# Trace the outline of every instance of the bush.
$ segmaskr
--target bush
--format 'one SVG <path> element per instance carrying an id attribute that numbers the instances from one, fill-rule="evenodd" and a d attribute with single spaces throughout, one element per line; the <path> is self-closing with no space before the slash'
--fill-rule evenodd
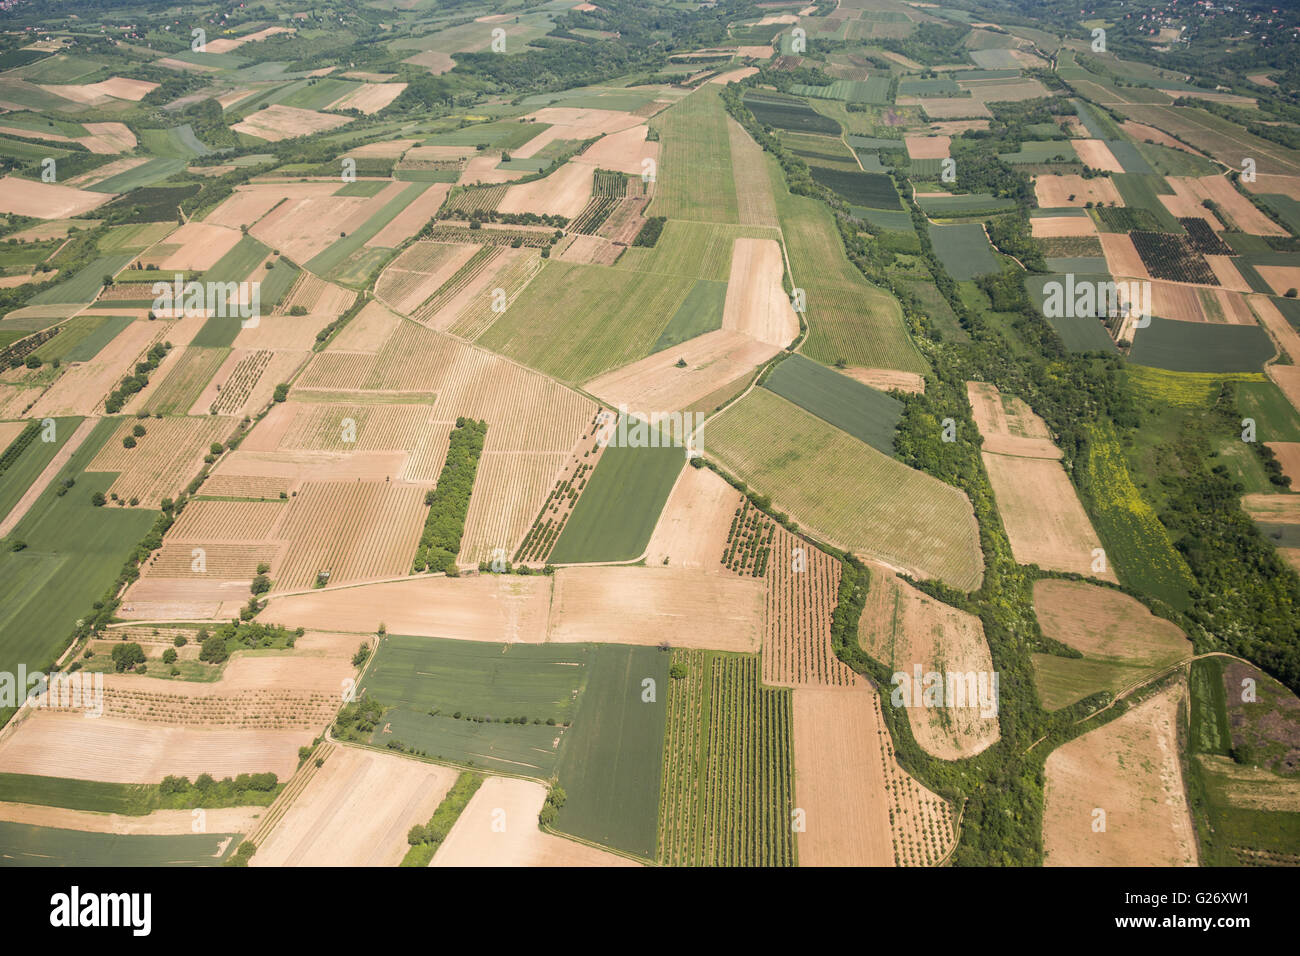
<path id="1" fill-rule="evenodd" d="M 125 642 L 115 645 L 112 650 L 111 658 L 114 663 L 116 671 L 120 673 L 143 665 L 145 661 L 145 656 L 140 644 L 133 642 Z"/>
<path id="2" fill-rule="evenodd" d="M 132 430 L 132 434 L 137 438 L 143 437 L 147 434 L 145 427 L 137 423 Z"/>
<path id="3" fill-rule="evenodd" d="M 106 499 L 103 493 L 97 491 L 92 494 L 91 499 L 92 505 L 96 507 L 103 507 L 106 503 Z"/>
<path id="4" fill-rule="evenodd" d="M 167 664 L 172 664 L 178 659 L 178 652 L 173 648 L 167 648 L 162 655 L 162 661 Z"/>
<path id="5" fill-rule="evenodd" d="M 137 443 L 135 437 L 129 435 L 124 437 L 122 441 L 123 447 L 128 449 L 136 447 Z"/>
<path id="6" fill-rule="evenodd" d="M 212 663 L 221 663 L 227 660 L 229 656 L 225 638 L 213 635 L 203 641 L 199 657 L 201 661 Z"/>

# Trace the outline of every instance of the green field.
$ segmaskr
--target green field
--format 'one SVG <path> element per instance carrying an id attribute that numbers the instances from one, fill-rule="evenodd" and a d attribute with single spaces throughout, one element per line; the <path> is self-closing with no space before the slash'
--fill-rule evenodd
<path id="1" fill-rule="evenodd" d="M 990 194 L 982 193 L 947 196 L 928 196 L 920 192 L 917 196 L 917 202 L 929 216 L 937 218 L 943 217 L 952 218 L 971 217 L 1015 208 L 1016 203 L 1012 199 L 995 197 Z"/>
<path id="2" fill-rule="evenodd" d="M 952 278 L 959 281 L 972 279 L 980 275 L 996 273 L 999 267 L 990 246 L 982 224 L 974 223 L 951 225 L 940 225 L 931 223 L 928 227 L 934 252 Z"/>
<path id="3" fill-rule="evenodd" d="M 58 359 L 64 362 L 88 362 L 133 321 L 131 316 L 95 316 L 74 316 L 53 339 L 41 345 L 33 354 L 45 361 Z"/>
<path id="4" fill-rule="evenodd" d="M 788 131 L 840 135 L 841 128 L 838 122 L 814 110 L 803 99 L 766 91 L 748 91 L 744 97 L 744 105 L 760 123 Z"/>
<path id="5" fill-rule="evenodd" d="M 704 428 L 704 456 L 719 461 L 748 484 L 752 492 L 772 498 L 772 506 L 817 535 L 842 548 L 873 553 L 899 566 L 915 569 L 918 576 L 939 578 L 956 588 L 975 589 L 982 577 L 982 564 L 970 502 L 958 489 L 906 466 L 766 389 L 756 389 L 721 413 Z"/>
<path id="6" fill-rule="evenodd" d="M 1257 440 L 1261 442 L 1300 442 L 1300 416 L 1279 388 L 1271 381 L 1257 382 L 1238 382 L 1235 387 L 1237 409 L 1243 417 L 1253 418 L 1256 424 Z"/>
<path id="7" fill-rule="evenodd" d="M 335 196 L 372 197 L 387 188 L 388 180 L 359 180 L 344 185 L 335 192 Z"/>
<path id="8" fill-rule="evenodd" d="M 61 648 L 79 620 L 113 583 L 131 551 L 152 525 L 157 513 L 142 508 L 94 507 L 90 498 L 95 491 L 106 493 L 116 476 L 112 473 L 85 473 L 81 471 L 118 426 L 117 419 L 103 418 L 10 535 L 28 545 L 22 552 L 0 552 L 0 670 L 13 672 L 20 661 L 31 667 L 43 667 Z M 75 478 L 76 485 L 63 496 L 56 495 L 57 486 L 68 477 Z"/>
<path id="9" fill-rule="evenodd" d="M 188 124 L 167 129 L 147 129 L 141 131 L 141 144 L 147 152 L 157 157 L 186 161 L 213 152 L 210 148 L 197 139 L 192 127 Z"/>
<path id="10" fill-rule="evenodd" d="M 1183 150 L 1164 146 L 1153 143 L 1138 143 L 1135 149 L 1157 173 L 1164 176 L 1197 177 L 1216 174 L 1219 168 L 1204 158 Z"/>
<path id="11" fill-rule="evenodd" d="M 658 340 L 695 285 L 694 277 L 665 275 L 600 266 L 551 261 L 476 343 L 564 381 L 579 383 L 650 354 Z"/>
<path id="12" fill-rule="evenodd" d="M 628 247 L 613 268 L 718 281 L 725 281 L 729 278 L 735 240 L 739 238 L 765 238 L 779 241 L 780 233 L 769 227 L 668 220 L 654 247 Z"/>
<path id="13" fill-rule="evenodd" d="M 548 559 L 555 564 L 625 561 L 635 560 L 645 551 L 658 518 L 685 461 L 685 453 L 682 447 L 626 447 L 612 443 L 604 451 Z"/>
<path id="14" fill-rule="evenodd" d="M 389 707 L 370 741 L 383 747 L 394 741 L 438 759 L 544 779 L 550 777 L 569 734 L 561 726 L 573 722 L 582 687 L 589 681 L 591 645 L 486 644 L 477 642 L 388 635 L 382 642 L 358 689 Z"/>
<path id="15" fill-rule="evenodd" d="M 654 860 L 656 853 L 657 815 L 667 701 L 670 693 L 669 654 L 655 647 L 596 645 L 592 652 L 586 689 L 580 699 L 573 729 L 567 735 L 558 771 L 559 783 L 568 796 L 555 821 L 557 830 Z"/>
<path id="16" fill-rule="evenodd" d="M 1144 209 L 1154 216 L 1162 231 L 1183 234 L 1185 230 L 1169 210 L 1159 199 L 1159 195 L 1169 195 L 1173 192 L 1163 178 L 1157 175 L 1125 174 L 1112 174 L 1112 179 L 1124 202 L 1124 207 Z"/>
<path id="17" fill-rule="evenodd" d="M 715 87 L 706 85 L 651 120 L 651 127 L 660 133 L 661 152 L 657 173 L 655 197 L 647 210 L 647 215 L 722 223 L 739 222 L 726 111 Z"/>
<path id="18" fill-rule="evenodd" d="M 853 205 L 891 210 L 900 208 L 899 197 L 891 179 L 887 174 L 856 171 L 846 171 L 814 165 L 810 167 L 812 178 L 820 184 L 827 187 Z"/>
<path id="19" fill-rule="evenodd" d="M 165 836 L 100 833 L 0 822 L 0 858 L 6 866 L 148 867 L 171 866 L 215 866 L 229 857 L 242 839 L 240 834 L 212 834 Z M 221 844 L 228 840 L 225 851 L 221 853 Z"/>
<path id="20" fill-rule="evenodd" d="M 658 863 L 665 865 L 698 866 L 789 866 L 795 864 L 795 841 L 790 822 L 793 814 L 792 695 L 789 689 L 762 686 L 759 656 L 700 651 L 675 650 L 672 663 L 683 665 L 687 676 L 671 680 L 664 743 L 659 818 Z"/>
<path id="21" fill-rule="evenodd" d="M 259 275 L 253 275 L 255 268 L 273 251 L 252 236 L 244 235 L 234 246 L 202 274 L 205 282 L 240 282 L 263 278 Z"/>
<path id="22" fill-rule="evenodd" d="M 1044 317 L 1057 333 L 1068 351 L 1075 352 L 1097 351 L 1117 353 L 1116 345 L 1100 320 L 1085 316 Z M 1045 297 L 1044 286 L 1052 281 L 1064 283 L 1064 275 L 1026 275 L 1024 280 L 1027 294 L 1038 309 L 1043 312 Z M 1077 275 L 1075 280 L 1083 280 L 1105 282 L 1110 281 L 1110 275 Z"/>
<path id="23" fill-rule="evenodd" d="M 117 254 L 97 258 L 70 277 L 51 288 L 33 297 L 28 303 L 34 305 L 57 304 L 76 304 L 91 303 L 101 290 L 104 276 L 114 275 L 128 264 L 135 256 L 128 254 Z"/>
<path id="24" fill-rule="evenodd" d="M 903 409 L 903 404 L 885 393 L 799 355 L 794 354 L 780 362 L 767 377 L 763 386 L 828 423 L 842 430 L 888 455 L 894 455 L 894 434 Z"/>
<path id="25" fill-rule="evenodd" d="M 1130 357 L 1133 363 L 1174 371 L 1197 372 L 1261 372 L 1264 363 L 1275 354 L 1275 348 L 1268 334 L 1262 327 L 1196 322 L 1184 322 L 1153 317 L 1149 327 L 1137 331 Z"/>
<path id="26" fill-rule="evenodd" d="M 7 515 L 80 424 L 81 418 L 56 418 L 53 440 L 49 442 L 41 441 L 42 435 L 38 433 L 17 458 L 0 476 L 0 515 Z"/>
<path id="27" fill-rule="evenodd" d="M 106 193 L 126 193 L 138 188 L 150 186 L 175 174 L 185 168 L 186 161 L 182 159 L 157 157 L 133 168 L 109 177 L 87 188 L 92 191 Z"/>
<path id="28" fill-rule="evenodd" d="M 535 122 L 524 123 L 517 119 L 504 119 L 486 123 L 470 125 L 460 129 L 433 134 L 423 141 L 423 145 L 447 145 L 470 146 L 483 145 L 502 150 L 516 149 L 549 128 L 550 124 Z"/>
<path id="29" fill-rule="evenodd" d="M 702 334 L 721 328 L 727 288 L 727 283 L 718 281 L 698 280 L 652 347 L 652 353 L 659 352 Z"/>
<path id="30" fill-rule="evenodd" d="M 998 154 L 998 158 L 1004 162 L 1014 164 L 1026 163 L 1040 164 L 1056 160 L 1067 161 L 1077 161 L 1077 154 L 1072 144 L 1067 140 L 1047 140 L 1045 141 L 1023 141 L 1016 152 Z"/>
<path id="31" fill-rule="evenodd" d="M 312 110 L 322 110 L 349 93 L 361 88 L 361 83 L 330 77 L 312 79 L 276 102 L 286 106 Z"/>

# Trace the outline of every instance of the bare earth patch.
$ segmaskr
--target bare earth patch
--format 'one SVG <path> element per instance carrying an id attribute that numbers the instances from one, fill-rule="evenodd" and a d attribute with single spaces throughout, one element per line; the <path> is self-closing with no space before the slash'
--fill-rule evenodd
<path id="1" fill-rule="evenodd" d="M 1034 238 L 1047 238 L 1097 235 L 1096 222 L 1089 216 L 1055 216 L 1053 217 L 1034 217 L 1030 218 L 1031 234 Z"/>
<path id="2" fill-rule="evenodd" d="M 637 866 L 635 862 L 616 854 L 544 832 L 538 827 L 538 817 L 546 796 L 546 787 L 534 781 L 493 776 L 486 779 L 467 805 L 429 865 L 436 867 L 558 867 Z"/>
<path id="3" fill-rule="evenodd" d="M 1109 205 L 1124 205 L 1117 188 L 1110 179 L 1100 177 L 1087 180 L 1076 174 L 1056 175 L 1038 175 L 1034 180 L 1035 195 L 1041 208 L 1085 207 L 1087 203 L 1103 202 Z"/>
<path id="4" fill-rule="evenodd" d="M 663 566 L 719 569 L 719 560 L 725 549 L 732 519 L 742 500 L 740 493 L 709 468 L 688 468 L 682 470 L 659 519 L 646 553 L 646 565 L 654 567 Z"/>
<path id="5" fill-rule="evenodd" d="M 851 367 L 844 370 L 845 374 L 862 383 L 883 391 L 898 390 L 922 395 L 925 390 L 925 380 L 920 374 L 890 369 L 876 369 L 857 367 Z"/>
<path id="6" fill-rule="evenodd" d="M 1075 139 L 1072 144 L 1084 165 L 1091 168 L 1112 173 L 1123 173 L 1124 169 L 1104 141 L 1097 139 Z"/>
<path id="7" fill-rule="evenodd" d="M 922 135 L 911 135 L 903 137 L 909 158 L 920 159 L 947 158 L 950 154 L 951 138 L 945 135 L 936 136 Z"/>
<path id="8" fill-rule="evenodd" d="M 723 317 L 723 329 L 742 333 L 778 349 L 786 347 L 799 335 L 799 320 L 783 287 L 784 261 L 779 243 L 770 239 L 737 238 L 734 242 L 732 259 Z"/>
<path id="9" fill-rule="evenodd" d="M 329 105 L 328 109 L 335 110 L 356 109 L 368 115 L 378 112 L 394 101 L 406 89 L 407 83 L 365 83 L 358 89 L 352 91 Z"/>
<path id="10" fill-rule="evenodd" d="M 0 212 L 11 213 L 45 219 L 61 219 L 79 215 L 89 211 L 115 198 L 115 194 L 89 191 L 62 185 L 27 180 L 14 176 L 0 177 Z"/>
<path id="11" fill-rule="evenodd" d="M 1043 824 L 1044 864 L 1050 866 L 1197 866 L 1196 836 L 1186 801 L 1179 759 L 1178 714 L 1185 701 L 1185 685 L 1180 681 L 1136 706 L 1118 718 L 1067 743 L 1052 753 L 1046 760 Z M 1101 819 L 1097 811 L 1104 812 L 1104 831 L 1095 829 Z"/>
<path id="12" fill-rule="evenodd" d="M 1062 453 L 1053 442 L 1047 424 L 1022 400 L 1013 396 L 1003 396 L 995 385 L 978 382 L 966 382 L 967 396 L 972 409 L 972 415 L 984 441 L 983 448 L 986 452 L 1031 458 L 1062 459 Z"/>
<path id="13" fill-rule="evenodd" d="M 256 110 L 243 120 L 230 128 L 272 142 L 332 129 L 350 122 L 350 118 L 310 110 L 273 104 L 264 109 Z"/>
<path id="14" fill-rule="evenodd" d="M 595 166 L 570 161 L 556 171 L 542 179 L 509 187 L 497 210 L 504 213 L 527 213 L 561 215 L 572 219 L 582 212 L 592 194 Z"/>

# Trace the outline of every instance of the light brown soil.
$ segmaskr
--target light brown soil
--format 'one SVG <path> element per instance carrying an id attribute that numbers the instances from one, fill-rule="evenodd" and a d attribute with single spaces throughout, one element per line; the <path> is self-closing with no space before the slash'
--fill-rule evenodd
<path id="1" fill-rule="evenodd" d="M 1185 686 L 1181 681 L 1129 710 L 1126 714 L 1067 743 L 1052 753 L 1046 760 L 1043 826 L 1044 864 L 1050 866 L 1197 866 L 1196 836 L 1187 805 L 1179 759 L 1178 712 L 1184 706 Z M 1096 832 L 1097 810 L 1104 811 L 1104 832 Z"/>
<path id="2" fill-rule="evenodd" d="M 603 134 L 610 134 L 644 123 L 644 118 L 630 112 L 568 107 L 546 107 L 527 115 L 525 119 L 550 126 L 522 146 L 512 152 L 512 156 L 519 158 L 531 158 L 547 144 L 557 139 L 574 140 L 584 140 Z"/>
<path id="3" fill-rule="evenodd" d="M 240 329 L 232 344 L 235 349 L 263 349 L 296 351 L 309 350 L 315 343 L 317 333 L 335 317 L 330 313 L 318 313 L 299 316 L 292 316 L 277 314 L 261 315 L 257 325 Z"/>
<path id="4" fill-rule="evenodd" d="M 1021 564 L 1035 564 L 1044 569 L 1072 572 L 1116 581 L 1109 561 L 1104 572 L 1092 572 L 1093 550 L 1101 548 L 1101 543 L 1061 464 L 1055 460 L 1023 458 L 985 452 L 982 455 L 1015 558 Z"/>
<path id="5" fill-rule="evenodd" d="M 909 158 L 918 159 L 947 158 L 950 154 L 951 141 L 949 136 L 909 135 L 904 140 Z"/>
<path id="6" fill-rule="evenodd" d="M 640 176 L 645 170 L 644 160 L 649 159 L 657 161 L 659 156 L 660 142 L 646 142 L 647 126 L 640 125 L 606 135 L 573 160 L 578 163 Z"/>
<path id="7" fill-rule="evenodd" d="M 161 271 L 180 270 L 200 271 L 208 269 L 237 244 L 242 237 L 240 232 L 236 229 L 214 225 L 206 222 L 189 222 L 167 237 L 167 246 L 180 246 L 168 254 L 158 264 Z"/>
<path id="8" fill-rule="evenodd" d="M 12 735 L 0 743 L 0 771 L 126 783 L 158 783 L 167 775 L 185 775 L 192 779 L 205 772 L 219 779 L 244 773 L 272 772 L 286 780 L 297 766 L 297 748 L 310 742 L 312 731 L 258 730 L 227 730 L 165 727 L 107 716 L 95 719 L 76 714 L 45 711 L 32 714 Z"/>
<path id="9" fill-rule="evenodd" d="M 1225 178 L 1217 174 L 1203 177 L 1168 177 L 1169 183 L 1177 189 L 1180 184 L 1200 200 L 1209 199 L 1216 203 L 1221 212 L 1241 231 L 1256 235 L 1285 235 L 1286 231 L 1262 213 Z"/>
<path id="10" fill-rule="evenodd" d="M 834 653 L 831 636 L 831 618 L 838 593 L 842 567 L 838 560 L 778 526 L 774 530 L 767 572 L 763 578 L 767 588 L 767 612 L 762 660 L 764 683 L 781 686 L 848 686 L 858 678 Z"/>
<path id="11" fill-rule="evenodd" d="M 31 181 L 10 175 L 0 178 L 0 212 L 11 213 L 45 219 L 61 219 L 79 215 L 95 208 L 114 198 L 116 194 L 82 190 L 63 185 Z"/>
<path id="12" fill-rule="evenodd" d="M 912 680 L 919 665 L 922 673 L 969 673 L 991 675 L 994 668 L 980 618 L 942 603 L 905 583 L 884 565 L 872 564 L 870 588 L 858 626 L 860 647 L 892 672 L 903 672 Z M 995 698 L 993 714 L 981 709 L 977 696 L 965 706 L 915 707 L 911 696 L 906 698 L 907 715 L 918 744 L 929 754 L 949 761 L 974 756 L 996 743 L 1000 735 Z"/>
<path id="13" fill-rule="evenodd" d="M 1269 298 L 1263 295 L 1251 295 L 1247 299 L 1249 305 L 1281 350 L 1295 361 L 1300 361 L 1300 336 Z"/>
<path id="14" fill-rule="evenodd" d="M 381 348 L 401 322 L 400 318 L 380 303 L 372 302 L 365 305 L 355 318 L 347 324 L 331 344 L 331 349 L 347 352 L 357 351 L 375 353 Z"/>
<path id="15" fill-rule="evenodd" d="M 734 119 L 728 116 L 727 123 L 734 181 L 745 184 L 744 188 L 737 191 L 739 211 L 739 220 L 742 224 L 778 227 L 779 223 L 767 165 L 766 153 Z"/>
<path id="16" fill-rule="evenodd" d="M 720 570 L 719 559 L 724 552 L 732 519 L 742 500 L 740 493 L 710 469 L 689 467 L 682 470 L 660 517 L 646 552 L 646 565 L 652 567 L 663 566 L 715 569 Z"/>
<path id="17" fill-rule="evenodd" d="M 1104 202 L 1108 205 L 1124 205 L 1123 200 L 1111 179 L 1100 177 L 1086 180 L 1078 174 L 1058 175 L 1039 175 L 1034 181 L 1035 195 L 1041 208 L 1083 207 L 1088 203 Z"/>
<path id="18" fill-rule="evenodd" d="M 157 810 L 142 816 L 80 811 L 60 808 L 11 803 L 0 803 L 0 821 L 35 826 L 124 835 L 186 835 L 192 833 L 196 818 L 191 810 Z M 262 807 L 238 807 L 204 810 L 204 833 L 249 833 L 267 809 Z"/>
<path id="19" fill-rule="evenodd" d="M 396 248 L 407 239 L 418 233 L 434 216 L 442 204 L 451 187 L 450 183 L 434 183 L 429 186 L 366 243 L 366 247 Z"/>
<path id="20" fill-rule="evenodd" d="M 568 456 L 562 452 L 484 452 L 480 459 L 458 559 L 462 565 L 476 565 L 479 561 L 490 560 L 500 551 L 511 560 L 538 514 Z"/>
<path id="21" fill-rule="evenodd" d="M 350 118 L 309 110 L 273 104 L 264 109 L 256 110 L 242 121 L 233 125 L 232 129 L 272 142 L 332 129 L 350 122 Z"/>
<path id="22" fill-rule="evenodd" d="M 1300 442 L 1267 442 L 1268 447 L 1274 451 L 1285 475 L 1291 479 L 1294 487 L 1300 488 Z M 4 528 L 0 525 L 0 534 Z"/>
<path id="23" fill-rule="evenodd" d="M 147 81 L 117 77 L 111 77 L 106 80 L 91 84 L 67 85 L 51 85 L 39 84 L 41 88 L 75 102 L 90 105 L 101 105 L 113 99 L 137 102 L 161 84 Z"/>
<path id="24" fill-rule="evenodd" d="M 883 391 L 898 390 L 922 395 L 925 390 L 925 381 L 921 374 L 889 369 L 875 369 L 856 367 L 851 367 L 844 370 L 845 374 L 858 381 Z"/>
<path id="25" fill-rule="evenodd" d="M 1117 277 L 1134 277 L 1142 279 L 1149 279 L 1150 275 L 1128 234 L 1118 233 L 1100 233 L 1099 237 L 1110 273 Z"/>
<path id="26" fill-rule="evenodd" d="M 413 824 L 426 824 L 458 775 L 452 769 L 392 755 L 343 746 L 335 748 L 258 850 L 253 866 L 396 866 L 407 851 L 406 834 Z"/>
<path id="27" fill-rule="evenodd" d="M 1142 142 L 1153 141 L 1158 145 L 1181 150 L 1201 157 L 1202 154 L 1161 130 L 1151 126 L 1137 123 L 1131 120 L 1125 120 L 1121 125 L 1121 130 L 1136 142 Z"/>
<path id="28" fill-rule="evenodd" d="M 1290 175 L 1266 174 L 1257 172 L 1254 182 L 1248 183 L 1243 181 L 1242 185 L 1247 191 L 1258 194 L 1300 195 L 1300 176 Z"/>
<path id="29" fill-rule="evenodd" d="M 74 188 L 86 188 L 104 181 L 112 177 L 148 162 L 148 158 L 141 156 L 132 156 L 110 162 L 91 171 L 64 180 L 63 185 Z"/>
<path id="30" fill-rule="evenodd" d="M 236 424 L 227 418 L 211 417 L 195 418 L 169 417 L 148 422 L 146 437 L 140 438 L 135 448 L 124 448 L 122 442 L 136 422 L 126 418 L 86 467 L 87 472 L 117 472 L 110 491 L 123 500 L 139 499 L 139 507 L 157 508 L 163 498 L 175 498 L 198 472 L 211 443 L 226 441 Z"/>
<path id="31" fill-rule="evenodd" d="M 758 67 L 743 67 L 738 69 L 728 71 L 720 74 L 709 80 L 710 83 L 724 85 L 733 82 L 738 82 L 757 73 Z"/>
<path id="32" fill-rule="evenodd" d="M 1194 649 L 1181 630 L 1171 622 L 1155 616 L 1137 600 L 1121 592 L 1076 581 L 1042 579 L 1034 583 L 1034 609 L 1044 634 L 1082 652 L 1090 658 L 1119 659 L 1139 665 L 1157 666 L 1192 655 Z"/>
<path id="33" fill-rule="evenodd" d="M 1045 238 L 1079 236 L 1091 236 L 1097 234 L 1096 222 L 1089 216 L 1058 216 L 1056 217 L 1034 217 L 1030 219 L 1031 235 L 1036 238 Z"/>
<path id="34" fill-rule="evenodd" d="M 1022 400 L 1013 396 L 1003 396 L 995 385 L 978 382 L 966 382 L 966 389 L 973 417 L 984 441 L 983 448 L 986 452 L 1029 458 L 1060 459 L 1062 454 L 1053 441 L 1046 423 Z"/>
<path id="35" fill-rule="evenodd" d="M 1247 494 L 1242 497 L 1242 509 L 1255 520 L 1272 523 L 1300 523 L 1300 495 L 1290 494 Z"/>
<path id="36" fill-rule="evenodd" d="M 1287 366 L 1273 364 L 1266 366 L 1266 373 L 1284 393 L 1294 408 L 1300 411 L 1300 366 L 1293 365 Z"/>
<path id="37" fill-rule="evenodd" d="M 1096 139 L 1077 139 L 1071 142 L 1084 165 L 1094 169 L 1112 173 L 1123 173 L 1124 169 L 1103 140 Z"/>
<path id="38" fill-rule="evenodd" d="M 1202 205 L 1202 200 L 1189 189 L 1185 180 L 1172 178 L 1168 181 L 1174 191 L 1174 195 L 1160 195 L 1159 199 L 1172 215 L 1181 218 L 1202 218 L 1215 231 L 1222 231 L 1224 227 L 1222 222 L 1208 209 Z"/>
<path id="39" fill-rule="evenodd" d="M 592 194 L 595 167 L 587 164 L 571 162 L 542 179 L 510 187 L 498 207 L 499 211 L 505 213 L 526 213 L 561 215 L 572 219 L 582 212 Z"/>
<path id="40" fill-rule="evenodd" d="M 898 766 L 875 691 L 862 680 L 848 688 L 796 688 L 793 693 L 794 713 L 795 805 L 804 812 L 806 830 L 798 835 L 799 860 L 802 866 L 849 866 L 932 865 L 942 859 L 953 843 L 952 812 L 947 803 L 923 787 Z"/>
<path id="41" fill-rule="evenodd" d="M 1151 302 L 1153 315 L 1165 318 L 1187 321 L 1208 321 L 1198 289 L 1187 284 L 1158 280 L 1151 280 Z"/>
<path id="42" fill-rule="evenodd" d="M 1278 266 L 1256 265 L 1255 269 L 1268 284 L 1276 295 L 1283 296 L 1289 291 L 1293 292 L 1300 288 L 1300 266 Z"/>
<path id="43" fill-rule="evenodd" d="M 31 412 L 31 417 L 43 418 L 64 415 L 86 415 L 103 413 L 103 400 L 148 349 L 166 335 L 168 323 L 142 321 L 134 322 L 120 333 L 89 362 L 71 366 L 38 401 Z"/>
<path id="44" fill-rule="evenodd" d="M 383 622 L 391 633 L 493 642 L 541 643 L 545 642 L 551 599 L 550 577 L 482 574 L 454 579 L 438 576 L 420 576 L 393 582 L 317 590 L 299 595 L 272 597 L 260 620 L 292 627 L 373 634 Z"/>
<path id="45" fill-rule="evenodd" d="M 284 200 L 289 200 L 328 197 L 338 190 L 340 184 L 333 182 L 307 182 L 309 183 L 253 184 L 238 187 L 234 193 L 209 213 L 205 220 L 208 224 L 221 225 L 237 229 L 244 225 L 251 226 Z"/>
<path id="46" fill-rule="evenodd" d="M 1237 270 L 1231 257 L 1222 255 L 1205 255 L 1204 258 L 1223 288 L 1233 291 L 1247 293 L 1251 291 L 1250 286 Z"/>
<path id="47" fill-rule="evenodd" d="M 779 243 L 770 239 L 737 238 L 734 242 L 723 320 L 723 329 L 741 333 L 779 349 L 788 346 L 799 335 L 799 320 L 783 287 L 784 261 Z"/>
<path id="48" fill-rule="evenodd" d="M 615 407 L 626 404 L 630 410 L 645 412 L 653 418 L 665 413 L 681 410 L 746 375 L 778 352 L 778 347 L 759 342 L 749 336 L 724 329 L 719 329 L 694 338 L 589 381 L 584 386 L 585 390 Z M 686 367 L 677 368 L 677 362 L 686 361 Z"/>
<path id="49" fill-rule="evenodd" d="M 373 114 L 389 105 L 405 90 L 407 83 L 367 83 L 330 104 L 327 108 L 333 110 L 357 109 L 366 114 Z"/>
<path id="50" fill-rule="evenodd" d="M 440 75 L 449 71 L 455 66 L 455 62 L 451 55 L 440 51 L 424 51 L 403 61 L 411 64 L 427 67 L 430 74 L 435 75 Z"/>
<path id="51" fill-rule="evenodd" d="M 409 315 L 428 299 L 470 259 L 479 251 L 479 247 L 469 244 L 419 242 L 410 246 L 383 271 L 376 286 L 376 295 L 397 312 Z M 365 309 L 371 310 L 376 305 L 370 304 Z"/>
<path id="52" fill-rule="evenodd" d="M 254 225 L 250 231 L 253 236 L 297 262 L 305 262 L 363 224 L 405 188 L 406 183 L 392 182 L 373 197 L 329 196 L 289 200 L 274 209 Z M 330 223 L 329 230 L 320 228 L 322 223 Z"/>
<path id="53" fill-rule="evenodd" d="M 555 590 L 548 641 L 564 643 L 593 641 L 654 646 L 666 642 L 673 646 L 756 652 L 761 647 L 764 589 L 759 581 L 705 573 L 696 570 L 659 567 L 573 567 L 560 569 L 554 574 Z"/>

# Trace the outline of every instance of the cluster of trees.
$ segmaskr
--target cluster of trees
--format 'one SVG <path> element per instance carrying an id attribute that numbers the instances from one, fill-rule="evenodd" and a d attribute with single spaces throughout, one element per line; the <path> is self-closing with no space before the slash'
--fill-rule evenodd
<path id="1" fill-rule="evenodd" d="M 344 706 L 336 717 L 333 734 L 343 740 L 368 743 L 369 738 L 382 719 L 386 707 L 367 693 L 359 699 Z"/>
<path id="2" fill-rule="evenodd" d="M 105 400 L 106 413 L 113 414 L 119 411 L 129 398 L 144 388 L 149 382 L 149 373 L 153 371 L 171 349 L 170 342 L 156 343 L 148 352 L 145 361 L 136 363 L 133 374 L 124 377 L 117 388 Z"/>
<path id="3" fill-rule="evenodd" d="M 457 573 L 456 558 L 459 551 L 472 488 L 487 429 L 487 422 L 462 417 L 458 419 L 450 438 L 448 450 L 436 487 L 425 495 L 430 509 L 413 564 L 413 571 L 444 571 L 453 576 Z"/>

